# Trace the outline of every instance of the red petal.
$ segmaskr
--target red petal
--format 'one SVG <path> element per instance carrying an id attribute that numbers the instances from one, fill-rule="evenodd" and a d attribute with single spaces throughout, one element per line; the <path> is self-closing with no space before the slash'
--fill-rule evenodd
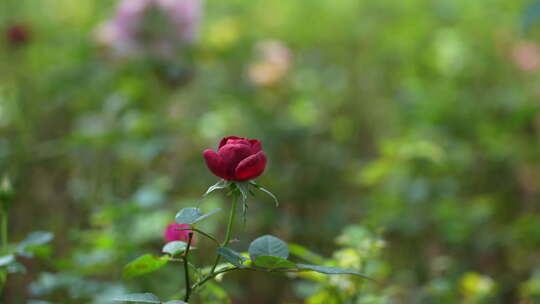
<path id="1" fill-rule="evenodd" d="M 260 141 L 255 139 L 251 139 L 253 140 L 249 140 L 249 142 L 251 145 L 251 146 L 253 153 L 256 153 L 262 150 L 262 145 Z"/>
<path id="2" fill-rule="evenodd" d="M 226 144 L 229 139 L 242 139 L 242 138 L 234 136 L 228 136 L 230 137 L 226 137 L 221 140 L 219 146 L 218 145 L 218 150 Z"/>
<path id="3" fill-rule="evenodd" d="M 226 169 L 225 164 L 222 158 L 219 154 L 212 150 L 205 150 L 203 153 L 207 166 L 210 170 L 211 172 L 217 176 L 228 180 L 232 179 L 232 177 L 228 175 Z"/>
<path id="4" fill-rule="evenodd" d="M 248 157 L 240 162 L 236 168 L 235 173 L 235 180 L 243 180 L 252 179 L 257 177 L 263 173 L 265 169 L 267 160 L 266 156 L 264 152 L 261 151 L 257 153 Z"/>
<path id="5" fill-rule="evenodd" d="M 235 144 L 227 143 L 226 145 L 219 149 L 218 153 L 223 161 L 224 166 L 225 170 L 225 174 L 231 177 L 235 177 L 234 176 L 235 169 L 240 162 L 253 154 L 250 146 L 243 144 Z"/>

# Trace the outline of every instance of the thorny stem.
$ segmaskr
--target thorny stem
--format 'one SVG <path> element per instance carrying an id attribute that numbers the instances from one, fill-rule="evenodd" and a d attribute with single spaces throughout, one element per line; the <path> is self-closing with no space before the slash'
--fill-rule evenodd
<path id="1" fill-rule="evenodd" d="M 193 232 L 189 232 L 188 241 L 185 253 L 183 259 L 184 263 L 185 283 L 186 291 L 185 298 L 184 302 L 188 302 L 189 299 L 191 294 L 191 286 L 189 278 L 188 258 L 190 247 L 192 240 L 193 236 Z"/>

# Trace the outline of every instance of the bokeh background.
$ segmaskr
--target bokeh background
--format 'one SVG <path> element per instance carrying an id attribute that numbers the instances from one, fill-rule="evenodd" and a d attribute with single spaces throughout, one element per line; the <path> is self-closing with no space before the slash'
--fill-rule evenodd
<path id="1" fill-rule="evenodd" d="M 205 167 L 201 150 L 215 147 L 222 137 L 232 135 L 261 139 L 270 162 L 259 182 L 278 196 L 282 205 L 275 209 L 271 199 L 260 195 L 251 201 L 245 230 L 238 222 L 235 248 L 244 251 L 252 238 L 268 233 L 305 247 L 320 255 L 303 257 L 362 271 L 377 280 L 372 282 L 346 276 L 294 276 L 236 273 L 205 289 L 199 303 L 338 303 L 373 304 L 408 303 L 527 304 L 540 302 L 540 2 L 520 0 L 289 0 L 197 0 L 146 1 L 72 0 L 2 0 L 0 4 L 0 174 L 10 178 L 14 191 L 9 224 L 9 237 L 15 243 L 34 230 L 54 232 L 54 240 L 31 259 L 22 257 L 18 260 L 27 271 L 8 275 L 0 300 L 5 304 L 106 303 L 116 295 L 131 292 L 152 292 L 167 300 L 182 291 L 182 268 L 169 265 L 153 274 L 129 280 L 121 278 L 124 265 L 141 254 L 161 252 L 163 231 L 179 209 L 196 204 L 207 187 L 218 180 Z M 222 235 L 228 212 L 223 212 L 203 224 L 204 229 Z M 200 205 L 203 210 L 229 207 L 224 194 L 213 194 Z M 209 264 L 213 254 L 212 246 L 201 241 L 195 263 Z"/>

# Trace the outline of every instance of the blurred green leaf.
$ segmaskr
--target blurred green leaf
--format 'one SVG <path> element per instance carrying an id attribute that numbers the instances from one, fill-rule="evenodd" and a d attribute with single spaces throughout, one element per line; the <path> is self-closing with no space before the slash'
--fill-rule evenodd
<path id="1" fill-rule="evenodd" d="M 123 276 L 128 279 L 138 276 L 156 271 L 168 263 L 169 257 L 167 256 L 158 257 L 151 254 L 146 254 L 134 260 L 125 266 L 123 272 Z"/>
<path id="2" fill-rule="evenodd" d="M 369 277 L 361 273 L 355 271 L 347 270 L 338 267 L 330 266 L 322 266 L 303 264 L 297 264 L 298 269 L 315 271 L 320 273 L 332 275 L 337 274 L 347 274 L 359 276 L 367 279 L 371 279 Z"/>
<path id="3" fill-rule="evenodd" d="M 25 273 L 27 272 L 27 268 L 22 264 L 18 262 L 14 261 L 7 266 L 7 269 L 8 273 Z"/>
<path id="4" fill-rule="evenodd" d="M 9 255 L 7 255 L 0 257 L 0 267 L 7 265 L 11 263 L 15 260 L 15 256 L 11 254 Z"/>
<path id="5" fill-rule="evenodd" d="M 200 291 L 203 299 L 205 299 L 204 304 L 230 304 L 231 301 L 227 293 L 219 284 L 210 281 L 205 284 L 205 288 Z"/>
<path id="6" fill-rule="evenodd" d="M 311 263 L 323 263 L 325 258 L 321 256 L 298 244 L 292 243 L 288 243 L 288 246 L 291 254 L 298 257 L 303 259 Z"/>
<path id="7" fill-rule="evenodd" d="M 45 244 L 49 242 L 54 238 L 54 234 L 49 232 L 43 231 L 36 231 L 27 235 L 27 236 L 24 240 L 20 242 L 18 246 L 18 250 L 21 251 L 25 250 L 27 247 L 44 245 Z"/>
<path id="8" fill-rule="evenodd" d="M 121 296 L 118 297 L 113 299 L 113 301 L 124 302 L 148 303 L 161 303 L 161 302 L 157 296 L 151 293 L 141 293 L 137 294 L 129 294 Z"/>

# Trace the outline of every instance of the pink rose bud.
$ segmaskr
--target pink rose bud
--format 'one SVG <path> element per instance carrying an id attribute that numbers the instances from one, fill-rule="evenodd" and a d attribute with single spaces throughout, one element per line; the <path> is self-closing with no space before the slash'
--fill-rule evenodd
<path id="1" fill-rule="evenodd" d="M 262 150 L 261 142 L 259 140 L 235 137 L 231 136 L 222 139 L 219 145 L 217 152 L 209 149 L 203 152 L 208 167 L 213 174 L 226 180 L 234 180 L 241 181 L 256 178 L 264 172 L 266 165 L 267 159 L 265 154 Z"/>
<path id="2" fill-rule="evenodd" d="M 178 241 L 182 241 L 187 243 L 189 239 L 189 233 L 193 232 L 189 230 L 176 230 L 179 229 L 186 229 L 191 228 L 191 226 L 186 224 L 180 224 L 172 223 L 167 226 L 167 227 L 164 233 L 164 240 L 167 242 Z M 193 234 L 191 245 L 195 244 L 195 238 Z"/>

